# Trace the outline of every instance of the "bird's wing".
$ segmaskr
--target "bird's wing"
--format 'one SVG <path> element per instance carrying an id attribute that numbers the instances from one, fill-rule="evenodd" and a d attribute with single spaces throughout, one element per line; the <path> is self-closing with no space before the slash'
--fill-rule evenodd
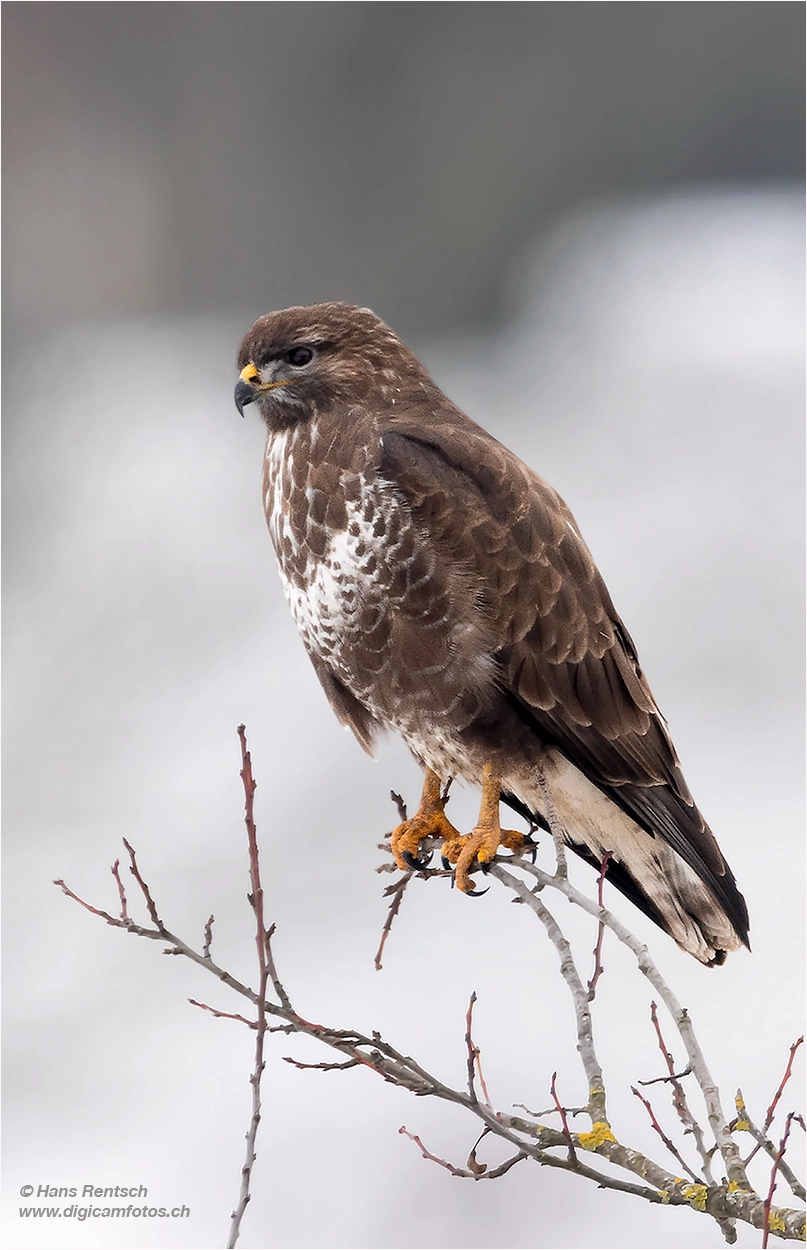
<path id="1" fill-rule="evenodd" d="M 428 428 L 402 418 L 381 435 L 380 473 L 397 489 L 436 547 L 473 570 L 484 608 L 492 617 L 502 684 L 512 708 L 545 740 L 553 744 L 593 783 L 652 836 L 661 836 L 718 894 L 736 895 L 732 878 L 714 838 L 689 793 L 668 731 L 639 665 L 635 649 L 568 508 L 556 492 L 497 441 L 458 412 L 438 415 Z M 734 924 L 737 907 L 728 912 Z"/>
<path id="2" fill-rule="evenodd" d="M 315 652 L 304 643 L 307 653 L 334 712 L 342 725 L 350 728 L 359 743 L 369 756 L 373 757 L 373 740 L 378 727 L 378 723 L 367 708 L 348 689 Z"/>

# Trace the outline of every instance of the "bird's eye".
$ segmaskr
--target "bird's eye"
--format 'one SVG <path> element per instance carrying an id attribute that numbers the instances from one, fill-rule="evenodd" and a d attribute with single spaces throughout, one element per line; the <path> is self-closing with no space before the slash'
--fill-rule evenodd
<path id="1" fill-rule="evenodd" d="M 289 349 L 285 354 L 285 360 L 294 367 L 301 367 L 309 363 L 313 357 L 314 353 L 310 347 L 304 346 L 299 346 Z"/>

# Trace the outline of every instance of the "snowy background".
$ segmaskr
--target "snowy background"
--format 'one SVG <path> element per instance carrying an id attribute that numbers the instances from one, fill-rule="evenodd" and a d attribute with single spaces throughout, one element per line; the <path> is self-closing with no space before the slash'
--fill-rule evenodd
<path id="1" fill-rule="evenodd" d="M 372 962 L 385 912 L 376 843 L 393 822 L 390 787 L 417 799 L 418 771 L 399 742 L 387 741 L 373 765 L 331 715 L 285 608 L 260 507 L 261 426 L 250 412 L 242 423 L 232 407 L 235 347 L 248 322 L 195 318 L 104 321 L 64 331 L 15 364 L 7 382 L 8 440 L 6 593 L 5 1012 L 5 1241 L 19 1247 L 206 1247 L 222 1244 L 236 1195 L 248 1114 L 253 1038 L 239 1025 L 198 1013 L 188 996 L 236 1011 L 240 1003 L 200 971 L 91 918 L 49 883 L 58 876 L 98 906 L 116 907 L 110 864 L 129 838 L 170 928 L 198 944 L 209 912 L 216 914 L 214 955 L 239 978 L 255 981 L 235 725 L 245 720 L 258 781 L 257 817 L 279 969 L 301 1013 L 335 1025 L 374 1029 L 452 1084 L 464 1083 L 464 1014 L 472 988 L 487 1080 L 497 1106 L 546 1106 L 553 1069 L 567 1105 L 584 1100 L 567 994 L 538 923 L 497 889 L 473 902 L 437 883 L 410 888 L 379 974 Z M 802 669 L 802 205 L 795 191 L 700 191 L 644 201 L 613 201 L 573 215 L 521 257 L 505 283 L 513 317 L 495 332 L 411 341 L 447 393 L 553 483 L 570 503 L 631 632 L 676 741 L 690 785 L 726 852 L 750 906 L 753 947 L 713 972 L 698 966 L 612 892 L 609 902 L 644 940 L 692 1015 L 728 1108 L 738 1084 L 759 1123 L 803 1024 Z M 330 1058 L 301 1040 L 271 1039 L 254 1192 L 241 1239 L 244 1247 L 699 1247 L 723 1244 L 718 1229 L 690 1211 L 659 1209 L 525 1163 L 496 1184 L 460 1182 L 426 1161 L 396 1129 L 404 1123 L 435 1152 L 461 1164 L 478 1133 L 459 1111 L 393 1090 L 367 1072 L 297 1072 L 279 1057 Z M 606 940 L 599 1037 L 617 1136 L 666 1162 L 628 1085 L 659 1073 L 645 987 L 625 956 Z M 187 1221 L 20 1221 L 20 1185 L 147 1184 L 150 1203 L 191 1207 Z M 587 972 L 595 926 L 570 916 Z M 453 819 L 473 817 L 474 796 L 457 792 Z M 592 873 L 575 864 L 572 879 L 592 889 Z M 803 1106 L 798 1074 L 784 1102 Z M 758 1233 L 740 1227 L 739 1246 L 758 1245 Z M 655 1097 L 668 1129 L 675 1121 L 664 1096 Z"/>

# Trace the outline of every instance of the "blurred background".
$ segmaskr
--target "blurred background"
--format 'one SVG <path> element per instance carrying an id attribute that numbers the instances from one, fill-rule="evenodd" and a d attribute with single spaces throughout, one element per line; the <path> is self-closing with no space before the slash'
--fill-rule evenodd
<path id="1" fill-rule="evenodd" d="M 688 779 L 750 902 L 753 951 L 707 973 L 614 895 L 609 901 L 649 947 L 693 1017 L 728 1107 L 738 1084 L 761 1121 L 803 1020 L 803 677 L 804 7 L 794 3 L 186 3 L 4 4 L 4 995 L 5 1241 L 25 1249 L 222 1245 L 236 1195 L 249 1107 L 252 1036 L 187 1006 L 187 996 L 240 1010 L 212 981 L 82 913 L 49 883 L 58 876 L 101 907 L 117 906 L 109 865 L 130 838 L 171 928 L 193 941 L 216 913 L 215 955 L 237 976 L 254 981 L 235 725 L 246 721 L 259 784 L 258 818 L 280 966 L 300 1012 L 336 1025 L 375 1029 L 453 1084 L 464 1083 L 464 1014 L 471 989 L 493 1101 L 546 1107 L 552 1071 L 568 1105 L 582 1101 L 570 1012 L 550 948 L 499 891 L 473 903 L 435 882 L 409 890 L 380 974 L 371 965 L 385 913 L 376 843 L 393 822 L 390 787 L 417 799 L 419 772 L 399 743 L 385 743 L 374 767 L 335 722 L 304 655 L 281 593 L 260 507 L 261 427 L 232 409 L 236 344 L 258 313 L 290 304 L 336 298 L 371 306 L 409 341 L 450 396 L 555 485 L 570 503 L 631 632 L 678 746 Z M 459 1182 L 424 1160 L 396 1130 L 403 1122 L 435 1152 L 461 1165 L 477 1134 L 457 1111 L 410 1099 L 364 1073 L 299 1073 L 279 1057 L 330 1058 L 284 1037 L 271 1044 L 255 1187 L 240 1243 L 246 1247 L 705 1247 L 723 1242 L 694 1212 L 654 1208 L 524 1164 L 493 1185 Z M 606 945 L 599 1038 L 619 1137 L 662 1157 L 629 1084 L 660 1074 L 645 992 L 627 960 Z M 19 1187 L 26 1185 L 148 1185 L 150 1203 L 191 1207 L 184 1221 L 21 1220 Z M 562 914 L 586 968 L 595 935 L 581 918 Z M 457 821 L 473 819 L 474 794 L 453 797 Z M 803 1111 L 803 1081 L 797 1075 L 784 1102 Z M 759 1234 L 740 1228 L 738 1246 L 755 1246 Z"/>

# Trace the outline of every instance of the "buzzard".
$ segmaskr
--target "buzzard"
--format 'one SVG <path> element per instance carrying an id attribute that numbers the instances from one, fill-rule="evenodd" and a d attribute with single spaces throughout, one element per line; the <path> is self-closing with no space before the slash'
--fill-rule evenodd
<path id="1" fill-rule="evenodd" d="M 539 827 L 560 826 L 568 846 L 596 867 L 610 851 L 609 879 L 685 950 L 707 965 L 722 964 L 727 952 L 748 944 L 748 914 L 734 877 L 686 785 L 671 738 L 638 661 L 637 652 L 569 510 L 555 490 L 451 402 L 390 328 L 369 310 L 334 302 L 273 312 L 259 318 L 240 344 L 235 402 L 239 412 L 254 401 L 268 429 L 262 486 L 266 515 L 287 600 L 314 668 L 336 714 L 369 753 L 379 727 L 396 729 L 426 772 L 419 812 L 394 830 L 392 846 L 399 867 L 418 866 L 418 846 L 427 836 L 440 835 L 459 889 L 473 894 L 471 869 L 488 864 L 500 846 L 519 851 L 524 837 L 499 826 L 500 799 Z M 442 785 L 455 776 L 482 787 L 479 824 L 461 837 L 445 816 Z"/>

